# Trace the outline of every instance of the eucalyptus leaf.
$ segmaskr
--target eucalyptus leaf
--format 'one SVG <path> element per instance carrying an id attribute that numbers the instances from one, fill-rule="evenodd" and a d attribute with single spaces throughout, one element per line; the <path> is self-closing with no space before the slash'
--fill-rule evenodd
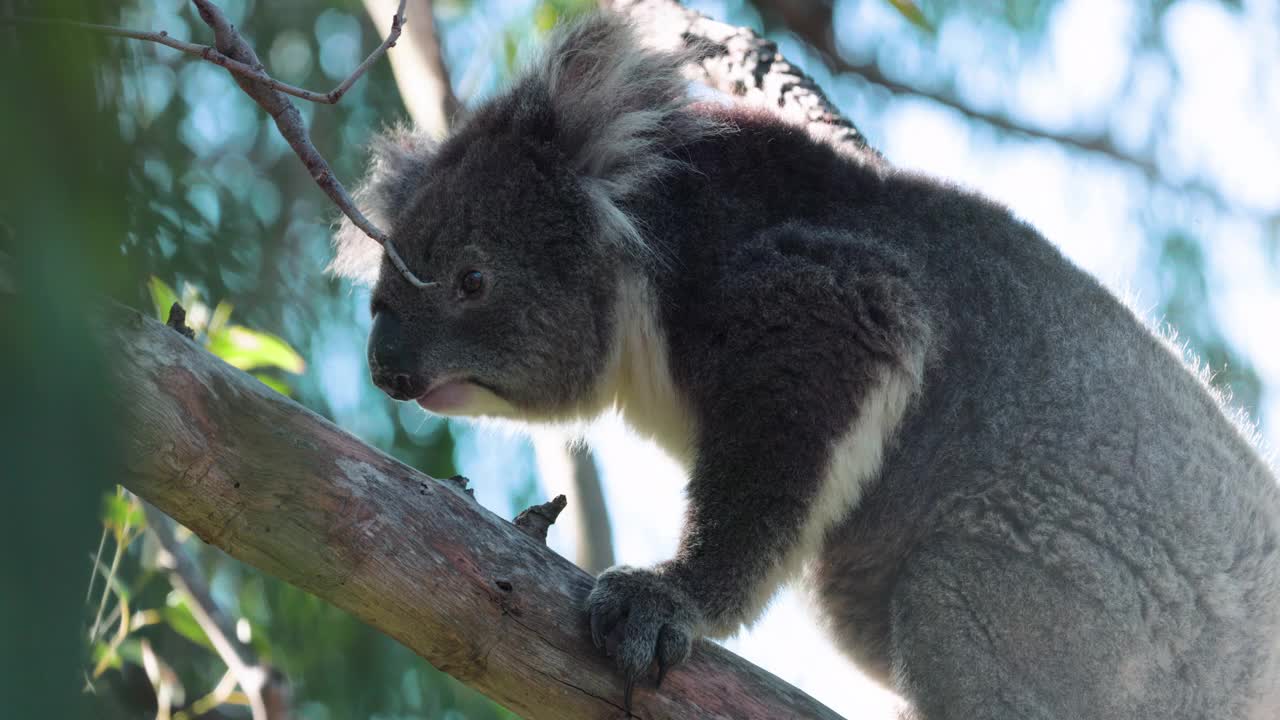
<path id="1" fill-rule="evenodd" d="M 167 319 L 168 312 L 174 302 L 178 302 L 178 297 L 176 291 L 161 279 L 153 275 L 148 279 L 148 288 L 157 318 L 163 322 Z"/>
<path id="2" fill-rule="evenodd" d="M 226 301 L 220 301 L 213 310 L 208 323 L 207 332 L 211 335 L 221 331 L 227 324 L 233 309 L 233 305 Z"/>
<path id="3" fill-rule="evenodd" d="M 121 495 L 111 493 L 104 496 L 102 517 L 105 523 L 114 527 L 122 529 L 132 527 L 139 527 L 145 524 L 145 517 L 141 508 L 137 503 Z"/>
<path id="4" fill-rule="evenodd" d="M 115 647 L 105 641 L 94 642 L 91 652 L 91 658 L 95 667 L 100 667 L 108 669 L 119 669 L 122 665 L 122 659 Z"/>
<path id="5" fill-rule="evenodd" d="M 930 33 L 934 32 L 935 28 L 929 21 L 914 0 L 886 0 L 893 7 L 907 20 L 918 27 Z"/>
<path id="6" fill-rule="evenodd" d="M 208 350 L 234 367 L 244 370 L 273 367 L 298 375 L 305 370 L 305 361 L 289 344 L 277 336 L 264 332 L 253 330 L 240 325 L 230 324 L 209 335 Z"/>
<path id="7" fill-rule="evenodd" d="M 176 632 L 196 644 L 213 651 L 213 646 L 207 635 L 192 614 L 186 601 L 184 599 L 176 603 L 165 607 L 161 613 L 165 623 Z"/>

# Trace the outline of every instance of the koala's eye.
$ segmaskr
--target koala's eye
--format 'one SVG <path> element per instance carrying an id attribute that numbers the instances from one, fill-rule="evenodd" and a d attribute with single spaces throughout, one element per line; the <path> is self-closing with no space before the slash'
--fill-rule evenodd
<path id="1" fill-rule="evenodd" d="M 473 296 L 481 292 L 485 286 L 485 276 L 481 271 L 472 269 L 464 272 L 460 275 L 458 283 L 459 288 L 462 294 L 466 296 Z"/>

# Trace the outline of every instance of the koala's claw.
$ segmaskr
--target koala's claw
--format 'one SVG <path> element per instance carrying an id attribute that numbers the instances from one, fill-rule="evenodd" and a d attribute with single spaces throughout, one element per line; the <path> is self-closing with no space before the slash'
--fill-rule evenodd
<path id="1" fill-rule="evenodd" d="M 609 631 L 617 621 L 617 617 L 605 618 L 603 615 L 592 612 L 590 613 L 590 623 L 593 642 L 598 649 L 605 649 Z"/>
<path id="2" fill-rule="evenodd" d="M 665 677 L 668 667 L 662 663 L 661 659 L 659 659 L 659 665 L 655 681 L 655 689 L 660 688 Z"/>
<path id="3" fill-rule="evenodd" d="M 688 654 L 693 640 L 685 631 L 669 624 L 663 627 L 659 634 L 656 659 L 658 666 L 655 687 L 660 687 L 668 670 L 684 660 Z"/>
<path id="4" fill-rule="evenodd" d="M 630 716 L 634 685 L 650 666 L 657 664 L 656 685 L 660 685 L 668 670 L 688 658 L 701 616 L 691 600 L 667 579 L 652 571 L 621 566 L 607 570 L 600 575 L 587 603 L 593 642 L 615 660 L 625 682 L 624 708 Z"/>

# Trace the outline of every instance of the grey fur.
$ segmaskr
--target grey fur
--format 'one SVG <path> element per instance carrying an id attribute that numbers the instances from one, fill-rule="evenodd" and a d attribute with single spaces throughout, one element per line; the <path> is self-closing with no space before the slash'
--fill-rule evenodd
<path id="1" fill-rule="evenodd" d="M 630 684 L 652 665 L 678 663 L 696 634 L 727 634 L 753 619 L 772 592 L 805 562 L 835 639 L 864 669 L 903 694 L 920 720 L 1280 718 L 1280 495 L 1274 474 L 1202 381 L 1126 307 L 1007 210 L 971 193 L 849 153 L 760 109 L 688 105 L 676 91 L 678 60 L 639 50 L 625 24 L 600 15 L 559 34 L 544 63 L 474 115 L 432 154 L 412 149 L 378 161 L 368 187 L 412 269 L 445 283 L 435 290 L 414 290 L 383 260 L 369 358 L 378 382 L 396 397 L 429 399 L 442 378 L 469 380 L 466 411 L 532 422 L 573 422 L 614 408 L 690 466 L 689 506 L 677 557 L 652 569 L 614 568 L 602 574 L 586 605 L 593 635 L 613 653 Z M 457 280 L 476 268 L 485 274 L 484 292 L 466 294 Z"/>

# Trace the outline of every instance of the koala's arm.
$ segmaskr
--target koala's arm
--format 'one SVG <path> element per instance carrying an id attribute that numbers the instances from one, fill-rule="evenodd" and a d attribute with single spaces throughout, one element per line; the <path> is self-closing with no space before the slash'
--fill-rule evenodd
<path id="1" fill-rule="evenodd" d="M 780 584 L 816 549 L 825 530 L 855 502 L 862 486 L 875 473 L 883 442 L 916 388 L 926 327 L 901 264 L 837 233 L 788 224 L 763 234 L 740 249 L 700 309 L 669 314 L 672 366 L 686 388 L 697 422 L 694 463 L 687 489 L 688 509 L 676 557 L 650 570 L 615 568 L 602 575 L 589 601 L 594 636 L 611 649 L 630 685 L 656 658 L 659 676 L 687 654 L 691 640 L 701 634 L 726 635 L 754 619 Z"/>
<path id="2" fill-rule="evenodd" d="M 657 572 L 689 596 L 699 611 L 703 634 L 725 637 L 753 619 L 801 558 L 805 526 L 817 509 L 813 506 L 820 491 L 825 468 L 823 448 L 794 424 L 795 409 L 776 402 L 763 403 L 747 392 L 784 394 L 785 388 L 764 386 L 725 396 L 723 422 L 708 424 L 706 435 L 722 439 L 700 442 L 697 463 L 687 487 L 688 508 L 676 557 L 657 567 Z"/>

